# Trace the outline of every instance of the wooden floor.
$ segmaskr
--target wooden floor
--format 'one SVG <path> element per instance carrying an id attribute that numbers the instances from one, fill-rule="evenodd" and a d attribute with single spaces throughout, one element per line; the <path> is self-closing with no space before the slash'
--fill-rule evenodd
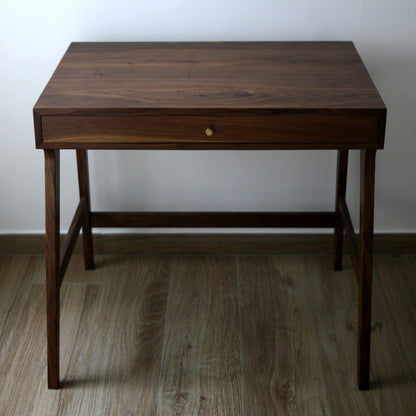
<path id="1" fill-rule="evenodd" d="M 185 415 L 244 415 L 251 416 L 298 415 L 384 415 L 416 415 L 416 255 L 376 255 L 373 309 L 371 391 L 359 392 L 356 386 L 356 351 L 357 285 L 350 263 L 345 259 L 345 270 L 333 273 L 329 256 L 307 255 L 255 256 L 97 256 L 97 269 L 84 272 L 81 255 L 74 256 L 61 289 L 61 377 L 64 385 L 60 391 L 46 390 L 46 360 L 44 258 L 40 256 L 0 256 L 0 415 L 61 415 L 113 415 L 128 416 Z"/>

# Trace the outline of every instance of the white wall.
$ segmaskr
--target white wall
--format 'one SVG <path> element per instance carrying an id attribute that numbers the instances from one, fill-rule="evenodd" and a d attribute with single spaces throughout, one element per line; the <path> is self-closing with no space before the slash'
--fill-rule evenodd
<path id="1" fill-rule="evenodd" d="M 353 40 L 388 108 L 386 145 L 377 158 L 375 228 L 377 232 L 416 232 L 416 2 L 412 0 L 220 0 L 201 1 L 179 0 L 117 0 L 48 0 L 5 0 L 0 7 L 0 233 L 44 232 L 43 151 L 35 150 L 32 117 L 32 107 L 70 41 L 255 40 Z M 122 151 L 116 152 L 90 151 L 90 162 L 93 210 L 249 210 L 332 209 L 334 197 L 335 151 L 271 152 Z M 77 189 L 74 151 L 62 152 L 61 166 L 62 226 L 67 228 L 77 201 Z M 348 196 L 354 220 L 358 220 L 358 152 L 351 152 Z"/>

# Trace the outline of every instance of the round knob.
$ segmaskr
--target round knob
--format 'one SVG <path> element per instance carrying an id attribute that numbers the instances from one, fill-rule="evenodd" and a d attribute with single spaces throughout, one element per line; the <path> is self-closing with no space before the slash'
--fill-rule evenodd
<path id="1" fill-rule="evenodd" d="M 205 131 L 206 135 L 208 136 L 212 136 L 213 134 L 213 130 L 209 127 L 207 127 Z"/>

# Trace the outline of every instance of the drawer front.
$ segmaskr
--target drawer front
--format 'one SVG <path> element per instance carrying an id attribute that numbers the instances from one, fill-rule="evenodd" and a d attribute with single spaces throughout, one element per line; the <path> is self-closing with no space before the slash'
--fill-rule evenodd
<path id="1" fill-rule="evenodd" d="M 307 115 L 292 114 L 273 116 L 267 115 L 233 116 L 229 115 L 207 116 L 164 116 L 116 115 L 42 116 L 42 147 L 131 148 L 161 147 L 172 148 L 301 148 L 339 148 L 345 146 L 352 148 L 369 147 L 375 148 L 382 147 L 377 142 L 377 117 L 373 115 L 330 114 L 316 115 Z"/>

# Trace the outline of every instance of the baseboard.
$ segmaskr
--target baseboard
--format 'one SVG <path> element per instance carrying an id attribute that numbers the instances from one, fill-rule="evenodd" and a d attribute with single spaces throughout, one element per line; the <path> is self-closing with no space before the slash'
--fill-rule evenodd
<path id="1" fill-rule="evenodd" d="M 260 255 L 269 254 L 330 254 L 332 249 L 332 235 L 328 234 L 101 234 L 95 233 L 94 238 L 94 250 L 95 254 L 222 254 Z M 44 235 L 28 235 L 12 234 L 10 235 L 0 235 L 0 255 L 12 255 L 25 254 L 40 255 L 44 254 Z M 374 252 L 395 254 L 408 253 L 416 253 L 416 234 L 376 234 L 374 238 Z M 82 239 L 79 238 L 74 252 L 82 253 Z"/>

